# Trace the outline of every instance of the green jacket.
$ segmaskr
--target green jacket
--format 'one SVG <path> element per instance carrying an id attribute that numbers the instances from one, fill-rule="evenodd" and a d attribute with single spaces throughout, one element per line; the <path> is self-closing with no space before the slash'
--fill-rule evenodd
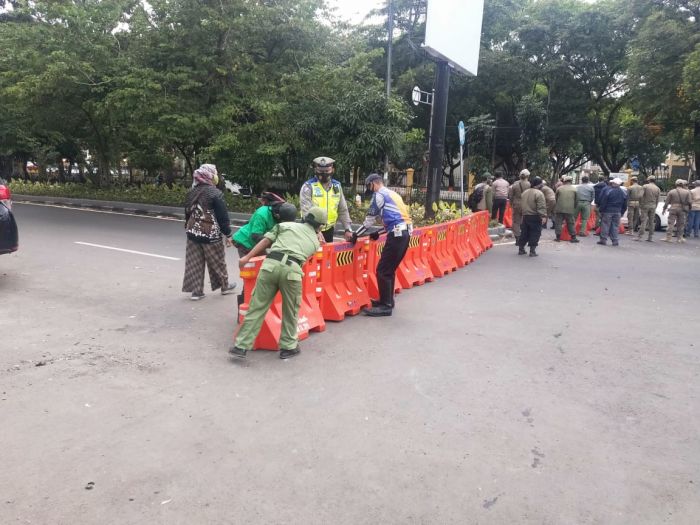
<path id="1" fill-rule="evenodd" d="M 559 187 L 556 191 L 556 198 L 555 213 L 570 214 L 575 214 L 578 206 L 578 195 L 576 189 L 572 185 L 567 183 Z"/>
<path id="2" fill-rule="evenodd" d="M 263 235 L 272 229 L 276 223 L 272 215 L 271 207 L 267 205 L 264 205 L 255 210 L 249 221 L 236 232 L 232 237 L 233 241 L 249 250 L 251 249 L 262 239 Z"/>
<path id="3" fill-rule="evenodd" d="M 543 218 L 547 218 L 547 211 L 544 193 L 536 188 L 529 188 L 522 193 L 520 201 L 522 209 L 523 216 L 538 215 Z"/>

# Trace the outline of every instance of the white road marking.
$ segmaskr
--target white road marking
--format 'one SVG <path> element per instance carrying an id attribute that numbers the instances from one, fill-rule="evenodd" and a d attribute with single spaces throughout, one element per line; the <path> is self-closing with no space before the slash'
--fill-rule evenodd
<path id="1" fill-rule="evenodd" d="M 76 241 L 73 243 L 80 245 L 88 246 L 105 249 L 122 252 L 153 257 L 176 261 L 182 260 L 179 258 L 161 255 L 138 251 L 96 244 L 78 241 Z"/>
<path id="2" fill-rule="evenodd" d="M 14 201 L 12 205 L 24 205 L 48 207 L 95 213 L 120 215 L 143 218 L 150 219 L 183 222 L 185 220 L 174 217 L 160 216 L 152 216 L 130 212 L 119 212 L 107 210 L 102 210 L 78 207 L 53 204 L 19 201 Z"/>

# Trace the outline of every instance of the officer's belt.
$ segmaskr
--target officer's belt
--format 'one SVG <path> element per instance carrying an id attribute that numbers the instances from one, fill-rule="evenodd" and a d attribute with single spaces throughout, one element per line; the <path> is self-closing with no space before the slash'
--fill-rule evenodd
<path id="1" fill-rule="evenodd" d="M 280 252 L 271 252 L 266 256 L 269 258 L 283 263 L 290 266 L 295 263 L 301 267 L 305 264 L 306 261 L 300 261 L 295 258 L 290 256 L 287 254 Z"/>

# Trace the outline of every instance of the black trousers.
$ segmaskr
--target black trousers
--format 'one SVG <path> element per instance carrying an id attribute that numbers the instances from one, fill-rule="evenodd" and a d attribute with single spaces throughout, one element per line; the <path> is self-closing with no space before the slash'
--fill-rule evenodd
<path id="1" fill-rule="evenodd" d="M 376 273 L 380 297 L 379 302 L 382 304 L 393 308 L 394 304 L 395 274 L 397 268 L 404 257 L 408 248 L 410 239 L 410 234 L 407 230 L 401 231 L 401 236 L 394 236 L 392 232 L 388 232 L 386 243 L 382 252 L 380 260 L 378 264 Z"/>
<path id="2" fill-rule="evenodd" d="M 501 198 L 494 198 L 493 202 L 493 206 L 491 218 L 492 220 L 498 218 L 499 223 L 503 224 L 505 212 L 507 205 L 507 199 Z"/>
<path id="3" fill-rule="evenodd" d="M 331 243 L 334 242 L 334 227 L 330 228 L 321 232 L 324 238 L 327 243 Z"/>
<path id="4" fill-rule="evenodd" d="M 524 215 L 521 225 L 521 233 L 518 239 L 517 245 L 523 249 L 526 244 L 533 248 L 537 247 L 541 235 L 542 229 L 541 217 L 538 215 Z"/>

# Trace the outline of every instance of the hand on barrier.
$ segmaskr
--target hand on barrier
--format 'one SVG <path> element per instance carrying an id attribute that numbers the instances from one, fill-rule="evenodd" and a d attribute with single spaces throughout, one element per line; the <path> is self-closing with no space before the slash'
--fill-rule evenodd
<path id="1" fill-rule="evenodd" d="M 369 238 L 374 241 L 378 240 L 380 235 L 379 231 L 377 231 L 370 234 L 369 233 Z"/>

